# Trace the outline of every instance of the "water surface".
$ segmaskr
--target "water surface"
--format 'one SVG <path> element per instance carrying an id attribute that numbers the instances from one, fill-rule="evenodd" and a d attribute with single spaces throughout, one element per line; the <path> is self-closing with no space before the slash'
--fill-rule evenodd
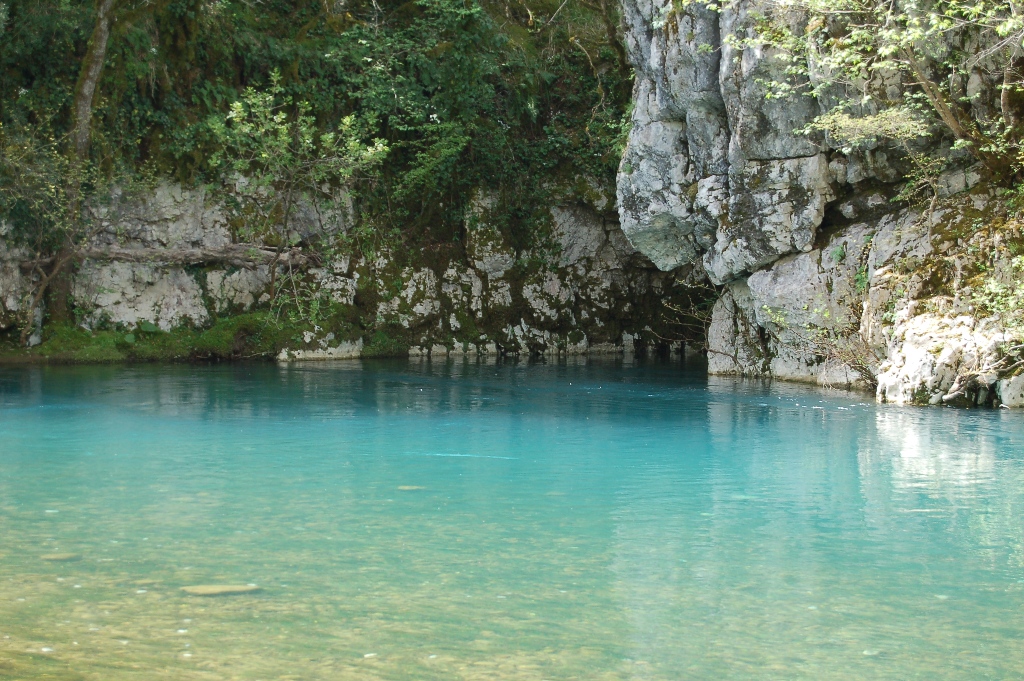
<path id="1" fill-rule="evenodd" d="M 352 362 L 331 364 L 1 369 L 0 374 L 0 679 L 298 679 L 635 680 L 722 679 L 1003 679 L 1024 677 L 1024 414 L 878 406 L 860 394 L 709 378 L 677 364 L 590 362 L 562 365 Z M 258 584 L 258 593 L 212 598 L 186 595 L 180 587 L 204 584 Z M 79 560 L 43 560 L 64 553 Z"/>

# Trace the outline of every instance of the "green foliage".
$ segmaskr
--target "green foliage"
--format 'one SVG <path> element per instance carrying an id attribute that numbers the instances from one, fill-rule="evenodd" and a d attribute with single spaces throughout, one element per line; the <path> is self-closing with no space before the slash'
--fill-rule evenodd
<path id="1" fill-rule="evenodd" d="M 323 222 L 345 211 L 347 197 L 345 190 L 355 174 L 369 169 L 380 162 L 388 150 L 384 141 L 379 139 L 369 146 L 362 145 L 354 116 L 343 117 L 335 129 L 319 131 L 307 102 L 294 102 L 281 85 L 280 73 L 273 71 L 269 88 L 264 91 L 247 88 L 239 101 L 233 102 L 227 115 L 212 118 L 210 126 L 221 147 L 211 158 L 210 165 L 224 172 L 217 193 L 233 215 L 241 239 L 282 247 L 299 243 L 306 236 L 292 231 L 294 213 L 304 202 Z M 318 232 L 331 232 L 331 225 L 320 224 Z"/>
<path id="2" fill-rule="evenodd" d="M 351 156 L 351 139 L 379 139 L 390 150 L 372 174 L 356 169 L 346 178 L 358 194 L 359 229 L 351 236 L 373 246 L 398 241 L 416 245 L 458 239 L 471 194 L 480 186 L 497 192 L 520 233 L 529 235 L 539 226 L 553 178 L 587 175 L 610 183 L 618 163 L 630 83 L 618 43 L 609 42 L 607 27 L 619 19 L 587 4 L 567 4 L 550 23 L 562 2 L 531 0 L 513 5 L 489 5 L 490 0 L 350 0 L 345 3 L 292 0 L 153 0 L 116 3 L 116 20 L 93 117 L 92 165 L 105 173 L 147 165 L 183 181 L 217 182 L 222 169 L 236 165 L 242 124 L 299 133 L 288 142 L 294 152 L 309 140 L 317 154 Z M 44 140 L 49 129 L 58 141 L 70 128 L 70 110 L 81 58 L 92 30 L 93 0 L 3 0 L 10 13 L 0 45 L 0 122 Z M 324 174 L 346 176 L 345 164 L 326 165 Z M 266 221 L 253 212 L 253 229 L 267 233 Z M 268 149 L 284 140 L 272 134 L 264 142 Z M 257 121 L 262 111 L 275 113 Z M 329 182 L 333 193 L 342 185 Z"/>
<path id="3" fill-rule="evenodd" d="M 858 295 L 864 295 L 868 291 L 870 280 L 867 265 L 865 264 L 859 268 L 854 277 L 855 287 Z"/>
<path id="4" fill-rule="evenodd" d="M 45 255 L 81 242 L 99 230 L 101 220 L 113 220 L 126 204 L 152 188 L 155 180 L 150 168 L 144 166 L 127 172 L 108 172 L 89 160 L 78 162 L 66 153 L 66 140 L 42 124 L 33 126 L 5 125 L 0 121 L 0 218 L 5 219 L 9 226 L 8 241 L 37 255 Z"/>
<path id="5" fill-rule="evenodd" d="M 1024 185 L 1019 184 L 1012 187 L 1001 190 L 999 194 L 1005 201 L 1009 217 L 1017 219 L 1024 217 Z"/>
<path id="6" fill-rule="evenodd" d="M 296 323 L 280 319 L 270 312 L 262 311 L 218 319 L 207 329 L 177 328 L 165 333 L 151 324 L 144 323 L 135 329 L 100 329 L 91 331 L 78 326 L 58 322 L 46 325 L 41 345 L 26 349 L 13 339 L 0 337 L 0 363 L 32 361 L 46 361 L 58 363 L 83 363 L 141 361 L 181 361 L 274 358 L 284 347 L 295 347 L 296 341 L 308 327 L 304 322 Z"/>
<path id="7" fill-rule="evenodd" d="M 67 139 L 52 132 L 46 120 L 35 125 L 0 122 L 0 224 L 4 241 L 25 251 L 31 259 L 20 264 L 30 269 L 30 283 L 19 303 L 21 336 L 23 343 L 36 323 L 35 313 L 53 282 L 69 283 L 66 274 L 76 261 L 80 249 L 107 224 L 116 222 L 122 208 L 153 188 L 153 178 L 148 168 L 142 167 L 126 173 L 105 171 L 91 159 L 79 159 L 69 151 Z M 69 291 L 66 287 L 56 295 L 65 312 Z"/>
<path id="8" fill-rule="evenodd" d="M 1002 280 L 992 275 L 985 276 L 978 290 L 972 291 L 971 300 L 989 314 L 997 315 L 1005 329 L 1024 334 L 1024 256 L 1018 255 L 1010 261 L 1009 276 Z"/>
<path id="9" fill-rule="evenodd" d="M 899 193 L 892 198 L 892 202 L 913 202 L 924 197 L 930 196 L 932 201 L 932 211 L 938 196 L 938 183 L 940 175 L 947 165 L 946 159 L 915 151 L 909 151 L 908 155 L 912 162 L 911 169 L 904 178 L 904 184 Z"/>
<path id="10" fill-rule="evenodd" d="M 72 189 L 93 184 L 96 177 L 92 164 L 74 164 L 63 152 L 61 139 L 43 130 L 38 134 L 31 134 L 0 122 L 0 213 L 10 225 L 7 238 L 38 253 L 48 253 L 59 247 L 80 230 L 89 228 L 89 216 L 80 216 L 76 211 L 77 203 L 69 193 Z"/>
<path id="11" fill-rule="evenodd" d="M 814 132 L 823 132 L 829 134 L 833 142 L 845 148 L 848 153 L 853 147 L 862 146 L 875 142 L 879 139 L 888 139 L 903 142 L 908 142 L 930 135 L 930 128 L 927 122 L 918 111 L 906 106 L 896 106 L 874 114 L 856 116 L 852 115 L 845 109 L 837 108 L 815 118 L 803 131 L 807 134 Z"/>
<path id="12" fill-rule="evenodd" d="M 369 342 L 362 350 L 362 356 L 368 358 L 378 358 L 407 356 L 410 343 L 406 332 L 399 327 L 391 325 L 386 328 L 375 331 Z"/>
<path id="13" fill-rule="evenodd" d="M 137 359 L 265 356 L 312 329 L 353 331 L 352 310 L 336 304 L 311 279 L 287 266 L 290 246 L 302 245 L 304 262 L 328 261 L 338 249 L 388 252 L 430 261 L 459 257 L 471 200 L 480 190 L 496 198 L 495 221 L 513 246 L 544 259 L 552 202 L 585 187 L 612 185 L 627 127 L 631 75 L 615 32 L 619 19 L 611 3 L 564 3 L 559 0 L 525 0 L 512 6 L 487 0 L 348 0 L 344 3 L 295 0 L 115 0 L 113 28 L 93 109 L 88 157 L 78 158 L 68 139 L 73 127 L 72 105 L 96 22 L 94 0 L 1 0 L 0 5 L 0 219 L 4 240 L 25 247 L 37 266 L 31 304 L 21 306 L 26 331 L 50 281 L 49 302 L 69 299 L 70 275 L 92 235 L 117 223 L 119 207 L 162 176 L 213 189 L 226 207 L 236 238 L 278 251 L 270 268 L 272 304 L 261 316 L 217 321 L 206 331 L 182 329 L 167 334 L 145 327 L 72 333 L 59 323 L 38 351 L 57 362 L 88 355 Z M 370 353 L 395 354 L 400 332 L 393 330 L 370 343 Z M 373 307 L 364 290 L 358 299 L 362 313 Z"/>
<path id="14" fill-rule="evenodd" d="M 912 152 L 924 138 L 939 133 L 953 139 L 953 149 L 970 153 L 996 176 L 1009 177 L 1021 170 L 1021 142 L 1024 137 L 1024 17 L 1010 0 L 983 2 L 972 0 L 767 0 L 750 4 L 753 32 L 740 32 L 729 38 L 735 46 L 765 48 L 780 61 L 782 78 L 759 80 L 769 98 L 810 95 L 830 109 L 805 128 L 804 133 L 825 132 L 837 146 L 848 149 L 890 139 Z M 911 157 L 921 176 L 935 170 L 921 165 L 922 155 Z M 916 194 L 923 187 L 919 177 L 912 180 L 907 196 Z M 699 0 L 677 0 L 682 8 Z M 739 0 L 726 0 L 714 9 L 734 4 Z M 968 85 L 969 81 L 989 84 L 980 88 Z"/>
<path id="15" fill-rule="evenodd" d="M 49 326 L 44 335 L 44 342 L 33 353 L 47 360 L 59 362 L 75 361 L 89 363 L 115 362 L 123 360 L 125 356 L 118 346 L 124 344 L 123 334 L 108 332 L 95 335 L 78 327 L 58 323 Z"/>

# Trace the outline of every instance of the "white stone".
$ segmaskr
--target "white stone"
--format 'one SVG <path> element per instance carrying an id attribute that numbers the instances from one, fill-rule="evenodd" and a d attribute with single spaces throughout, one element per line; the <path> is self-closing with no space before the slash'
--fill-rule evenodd
<path id="1" fill-rule="evenodd" d="M 502 277 L 505 273 L 515 262 L 516 257 L 514 252 L 497 229 L 487 224 L 477 224 L 467 230 L 467 253 L 474 268 L 492 279 Z"/>
<path id="2" fill-rule="evenodd" d="M 554 226 L 554 236 L 560 248 L 560 265 L 570 266 L 595 260 L 608 239 L 607 233 L 602 219 L 592 210 L 584 206 L 556 206 L 551 208 Z"/>
<path id="3" fill-rule="evenodd" d="M 311 349 L 300 349 L 296 350 L 284 349 L 277 356 L 278 361 L 313 360 L 329 360 L 356 359 L 360 357 L 363 347 L 363 339 L 359 339 L 354 342 L 344 341 L 333 347 L 323 347 Z"/>
<path id="4" fill-rule="evenodd" d="M 997 393 L 1002 404 L 1008 407 L 1016 408 L 1020 408 L 1024 407 L 1024 374 L 1019 374 L 1010 378 L 999 380 L 997 384 Z"/>
<path id="5" fill-rule="evenodd" d="M 23 300 L 29 293 L 31 283 L 20 268 L 20 262 L 26 258 L 27 254 L 21 249 L 9 248 L 0 233 L 0 330 L 9 328 L 18 322 Z"/>
<path id="6" fill-rule="evenodd" d="M 486 307 L 491 308 L 502 309 L 510 307 L 512 303 L 512 291 L 509 283 L 503 280 L 489 281 L 486 298 Z"/>
<path id="7" fill-rule="evenodd" d="M 441 310 L 441 304 L 438 298 L 438 281 L 433 271 L 427 268 L 414 269 L 406 267 L 402 272 L 403 287 L 397 296 L 379 303 L 377 312 L 380 319 L 396 321 L 406 328 L 421 326 L 433 320 Z"/>
<path id="8" fill-rule="evenodd" d="M 727 285 L 713 308 L 708 333 L 708 372 L 713 374 L 761 376 L 766 372 L 765 349 L 759 335 L 753 298 L 745 280 L 738 280 Z"/>
<path id="9" fill-rule="evenodd" d="M 1011 339 L 1007 333 L 994 324 L 980 321 L 968 316 L 950 317 L 933 313 L 914 314 L 911 307 L 895 324 L 888 359 L 882 364 L 878 379 L 877 397 L 881 401 L 902 404 L 926 401 L 937 403 L 947 394 L 959 374 L 977 371 L 998 359 L 1001 347 Z"/>
<path id="10" fill-rule="evenodd" d="M 310 274 L 322 291 L 327 291 L 332 301 L 344 305 L 354 305 L 359 276 L 357 272 L 350 276 L 346 275 L 348 267 L 348 258 L 344 258 L 342 262 L 336 263 L 333 267 L 323 268 L 310 268 Z"/>
<path id="11" fill-rule="evenodd" d="M 216 248 L 231 244 L 231 236 L 222 212 L 208 201 L 204 191 L 183 189 L 178 183 L 161 182 L 151 194 L 142 198 L 114 202 L 111 207 L 101 211 L 101 219 L 105 227 L 93 240 L 94 245 L 117 244 L 127 247 L 167 248 Z"/>
<path id="12" fill-rule="evenodd" d="M 549 321 L 557 319 L 573 298 L 573 292 L 555 273 L 547 272 L 542 275 L 534 278 L 523 286 L 523 296 L 538 321 Z"/>
<path id="13" fill-rule="evenodd" d="M 87 312 L 85 318 L 87 325 L 94 326 L 105 322 L 133 327 L 143 322 L 151 322 L 166 331 L 183 324 L 203 325 L 210 319 L 202 297 L 202 290 L 194 277 L 181 268 L 126 262 L 97 263 L 87 261 L 80 268 L 73 287 L 73 294 L 76 304 Z"/>
<path id="14" fill-rule="evenodd" d="M 453 263 L 447 269 L 442 277 L 441 290 L 442 297 L 454 308 L 471 311 L 476 318 L 481 318 L 483 310 L 483 283 L 476 271 Z"/>
<path id="15" fill-rule="evenodd" d="M 270 282 L 269 266 L 261 266 L 253 270 L 243 269 L 229 273 L 222 270 L 207 271 L 206 277 L 207 293 L 213 302 L 216 312 L 223 312 L 235 306 L 248 310 L 256 303 L 268 287 Z"/>
<path id="16" fill-rule="evenodd" d="M 808 97 L 767 98 L 764 82 L 792 79 L 770 49 L 744 41 L 757 18 L 746 3 L 731 4 L 717 13 L 694 3 L 681 8 L 667 0 L 624 0 L 622 4 L 627 52 L 636 72 L 631 127 L 616 184 L 622 230 L 631 243 L 664 271 L 701 261 L 715 283 L 721 284 L 772 262 L 781 255 L 810 249 L 828 201 L 834 196 L 832 184 L 840 174 L 811 139 L 795 132 L 820 113 L 814 100 Z"/>

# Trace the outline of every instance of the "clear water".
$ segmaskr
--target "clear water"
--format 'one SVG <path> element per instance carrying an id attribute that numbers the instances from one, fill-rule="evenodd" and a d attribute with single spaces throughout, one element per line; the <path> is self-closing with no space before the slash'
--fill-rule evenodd
<path id="1" fill-rule="evenodd" d="M 672 364 L 466 365 L 349 362 L 329 365 L 0 369 L 0 679 L 396 679 L 1024 679 L 1024 414 L 1001 411 L 905 409 L 873 405 L 863 395 L 716 380 Z M 189 596 L 180 587 L 199 584 L 258 584 L 258 593 L 210 598 Z M 42 560 L 60 552 L 81 555 L 76 561 Z"/>

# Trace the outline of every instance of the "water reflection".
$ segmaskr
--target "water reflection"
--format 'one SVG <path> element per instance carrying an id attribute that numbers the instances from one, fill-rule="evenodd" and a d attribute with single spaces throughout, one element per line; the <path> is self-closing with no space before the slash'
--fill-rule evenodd
<path id="1" fill-rule="evenodd" d="M 913 489 L 945 495 L 952 501 L 960 494 L 971 493 L 963 488 L 991 482 L 996 468 L 995 443 L 990 439 L 978 436 L 979 427 L 983 428 L 987 415 L 980 416 L 972 415 L 966 424 L 960 413 L 949 412 L 940 420 L 915 413 L 894 410 L 876 414 L 875 419 L 878 436 L 877 449 L 862 451 L 862 466 L 880 466 L 878 461 L 871 462 L 870 458 L 883 458 L 891 461 L 892 484 L 898 488 Z"/>
<path id="2" fill-rule="evenodd" d="M 679 678 L 698 670 L 724 678 L 744 678 L 773 670 L 790 678 L 903 678 L 909 673 L 961 678 L 1022 672 L 990 657 L 1004 641 L 1003 654 L 1019 650 L 1019 637 L 993 633 L 998 626 L 1021 632 L 1021 541 L 1024 536 L 1021 424 L 994 413 L 887 409 L 863 402 L 861 395 L 713 379 L 708 382 L 706 441 L 693 441 L 629 475 L 619 492 L 614 567 L 623 609 L 632 614 L 631 659 L 660 661 L 634 672 L 635 678 Z M 1009 599 L 993 616 L 994 591 Z M 974 622 L 969 637 L 960 630 L 964 621 Z M 674 650 L 675 656 L 657 655 L 657 650 Z"/>
<path id="3" fill-rule="evenodd" d="M 127 679 L 154 671 L 168 678 L 494 679 L 869 678 L 1014 678 L 1024 675 L 1024 460 L 1024 428 L 1019 414 L 882 408 L 857 393 L 709 378 L 692 366 L 580 360 L 542 364 L 494 362 L 353 362 L 322 364 L 17 369 L 0 373 L 0 637 L 0 678 L 43 678 L 56 658 L 80 678 Z M 178 589 L 192 583 L 252 583 L 265 588 L 258 596 L 218 601 L 189 600 Z M 40 555 L 79 552 L 81 561 L 49 564 Z"/>

